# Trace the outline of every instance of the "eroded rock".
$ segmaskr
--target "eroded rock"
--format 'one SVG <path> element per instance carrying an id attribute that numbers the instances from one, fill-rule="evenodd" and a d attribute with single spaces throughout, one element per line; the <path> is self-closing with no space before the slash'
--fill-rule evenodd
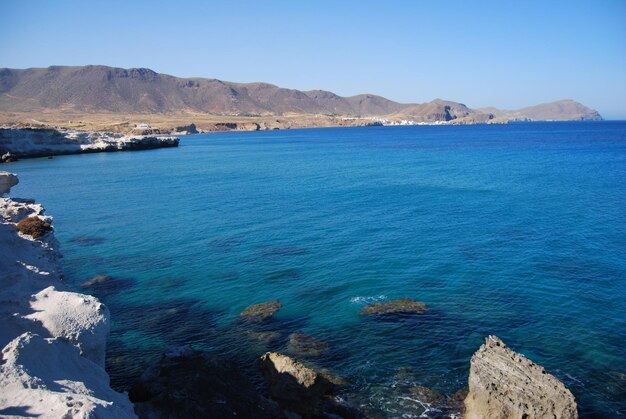
<path id="1" fill-rule="evenodd" d="M 324 405 L 326 401 L 324 398 L 331 395 L 336 386 L 326 379 L 323 375 L 285 355 L 274 352 L 269 352 L 261 357 L 260 362 L 261 368 L 265 376 L 271 398 L 277 401 L 281 407 L 305 417 L 314 417 L 321 414 L 325 409 Z"/>
<path id="2" fill-rule="evenodd" d="M 573 394 L 558 379 L 546 372 L 544 368 L 510 349 L 497 336 L 489 336 L 472 358 L 469 381 L 469 393 L 465 401 L 465 417 L 469 419 L 488 418 L 578 418 L 577 407 Z"/>
<path id="3" fill-rule="evenodd" d="M 426 312 L 426 304 L 422 302 L 419 302 L 411 298 L 404 298 L 385 302 L 380 302 L 368 304 L 358 313 L 361 315 L 375 315 L 377 316 L 382 315 L 405 314 L 422 314 Z"/>
<path id="4" fill-rule="evenodd" d="M 13 186 L 17 185 L 19 182 L 18 178 L 15 174 L 4 171 L 0 171 L 0 197 L 4 194 L 8 194 Z"/>

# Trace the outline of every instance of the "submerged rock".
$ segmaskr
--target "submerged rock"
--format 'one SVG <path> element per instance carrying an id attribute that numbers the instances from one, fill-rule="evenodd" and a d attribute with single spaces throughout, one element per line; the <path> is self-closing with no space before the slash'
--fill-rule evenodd
<path id="1" fill-rule="evenodd" d="M 81 284 L 81 287 L 86 288 L 92 287 L 98 284 L 101 284 L 111 280 L 111 276 L 99 274 L 86 281 Z"/>
<path id="2" fill-rule="evenodd" d="M 262 321 L 271 318 L 274 314 L 280 310 L 282 306 L 279 300 L 267 302 L 262 303 L 254 304 L 248 307 L 241 313 L 240 312 L 240 317 L 246 320 L 253 321 Z"/>
<path id="3" fill-rule="evenodd" d="M 307 356 L 318 357 L 330 346 L 328 344 L 302 332 L 300 331 L 293 333 L 289 336 L 288 345 L 288 351 L 295 354 Z"/>
<path id="4" fill-rule="evenodd" d="M 250 381 L 243 375 L 232 361 L 226 361 L 215 358 L 204 352 L 194 350 L 189 346 L 167 351 L 158 363 L 150 367 L 132 387 L 128 395 L 135 406 L 135 410 L 139 417 L 160 418 L 182 418 L 207 417 L 222 418 L 226 417 L 283 418 L 283 414 L 275 403 L 261 396 Z"/>
<path id="5" fill-rule="evenodd" d="M 4 171 L 0 171 L 0 197 L 4 194 L 8 194 L 13 186 L 17 185 L 19 182 L 18 178 L 15 174 Z"/>
<path id="6" fill-rule="evenodd" d="M 426 310 L 426 304 L 410 298 L 401 299 L 385 302 L 371 303 L 364 307 L 359 313 L 359 315 L 379 315 L 402 314 L 423 314 Z"/>
<path id="7" fill-rule="evenodd" d="M 578 418 L 577 407 L 573 394 L 559 380 L 522 355 L 510 350 L 497 336 L 488 336 L 485 342 L 473 356 L 471 360 L 469 383 L 469 393 L 465 401 L 465 417 L 469 419 L 480 418 Z"/>
<path id="8" fill-rule="evenodd" d="M 443 394 L 436 391 L 427 387 L 420 385 L 416 385 L 418 386 L 413 386 L 410 390 L 411 394 L 417 398 L 422 402 L 428 404 L 434 404 L 442 401 L 444 398 Z"/>

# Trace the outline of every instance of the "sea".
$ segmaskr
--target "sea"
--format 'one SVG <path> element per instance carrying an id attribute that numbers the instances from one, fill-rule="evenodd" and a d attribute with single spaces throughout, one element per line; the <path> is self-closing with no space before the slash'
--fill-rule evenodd
<path id="1" fill-rule="evenodd" d="M 376 417 L 455 417 L 468 377 L 471 357 L 488 335 L 495 335 L 563 381 L 576 397 L 582 417 L 617 417 L 626 415 L 626 121 L 524 123 L 496 125 L 333 128 L 199 134 L 182 137 L 177 149 L 77 155 L 24 160 L 1 167 L 20 176 L 11 196 L 36 198 L 54 218 L 55 233 L 61 244 L 65 280 L 71 289 L 96 295 L 110 308 L 112 319 L 106 367 L 116 390 L 128 390 L 134 380 L 170 346 L 188 345 L 236 360 L 253 380 L 258 379 L 255 360 L 267 351 L 283 352 L 314 367 L 327 370 L 346 381 L 339 397 Z M 358 315 L 367 304 L 409 297 L 427 304 L 426 314 L 377 317 Z M 253 326 L 242 324 L 238 314 L 251 304 L 280 299 L 282 308 L 271 321 Z M 325 343 L 318 352 L 298 353 L 288 339 L 297 330 Z M 428 387 L 436 397 L 421 398 L 416 386 Z M 100 274 L 109 277 L 90 287 L 84 283 Z"/>

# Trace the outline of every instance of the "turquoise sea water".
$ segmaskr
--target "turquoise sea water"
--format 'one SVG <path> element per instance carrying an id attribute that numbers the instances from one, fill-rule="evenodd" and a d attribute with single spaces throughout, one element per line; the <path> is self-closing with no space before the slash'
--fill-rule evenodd
<path id="1" fill-rule="evenodd" d="M 67 282 L 78 291 L 84 281 L 98 274 L 111 275 L 112 281 L 90 289 L 110 307 L 113 318 L 107 365 L 114 385 L 122 390 L 167 346 L 187 343 L 237 358 L 246 366 L 267 349 L 284 351 L 288 334 L 298 329 L 329 343 L 331 349 L 311 361 L 344 377 L 350 384 L 343 397 L 350 402 L 393 416 L 419 413 L 424 407 L 404 390 L 415 383 L 449 395 L 467 384 L 470 357 L 488 334 L 497 334 L 512 348 L 523 353 L 563 381 L 575 394 L 583 417 L 613 417 L 626 414 L 626 122 L 595 122 L 591 123 L 535 123 L 492 126 L 378 127 L 211 134 L 183 137 L 178 149 L 73 156 L 26 160 L 2 167 L 19 174 L 20 182 L 11 195 L 37 198 L 52 216 L 62 248 Z M 279 337 L 265 346 L 235 321 L 239 313 L 250 304 L 279 298 L 284 307 L 263 330 L 280 330 Z M 358 312 L 366 303 L 410 296 L 429 305 L 424 316 L 378 320 L 359 317 Z M 425 414 L 434 417 L 451 413 L 434 407 Z"/>

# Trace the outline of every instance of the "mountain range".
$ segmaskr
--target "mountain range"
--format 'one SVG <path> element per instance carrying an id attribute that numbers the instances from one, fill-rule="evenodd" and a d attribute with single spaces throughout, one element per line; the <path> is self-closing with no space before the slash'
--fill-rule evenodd
<path id="1" fill-rule="evenodd" d="M 471 109 L 461 103 L 438 99 L 425 103 L 403 104 L 372 94 L 343 97 L 329 91 L 319 90 L 303 91 L 279 87 L 268 83 L 238 83 L 206 78 L 181 78 L 155 72 L 145 68 L 124 69 L 97 65 L 76 67 L 54 66 L 43 68 L 16 69 L 0 68 L 0 112 L 73 112 L 113 114 L 169 114 L 189 112 L 214 115 L 250 117 L 298 115 L 298 114 L 336 116 L 361 118 L 376 117 L 398 120 L 404 119 L 419 122 L 449 121 L 461 123 L 494 122 L 513 120 L 594 120 L 602 119 L 598 112 L 572 100 L 562 100 L 515 110 L 502 110 L 494 108 Z"/>

